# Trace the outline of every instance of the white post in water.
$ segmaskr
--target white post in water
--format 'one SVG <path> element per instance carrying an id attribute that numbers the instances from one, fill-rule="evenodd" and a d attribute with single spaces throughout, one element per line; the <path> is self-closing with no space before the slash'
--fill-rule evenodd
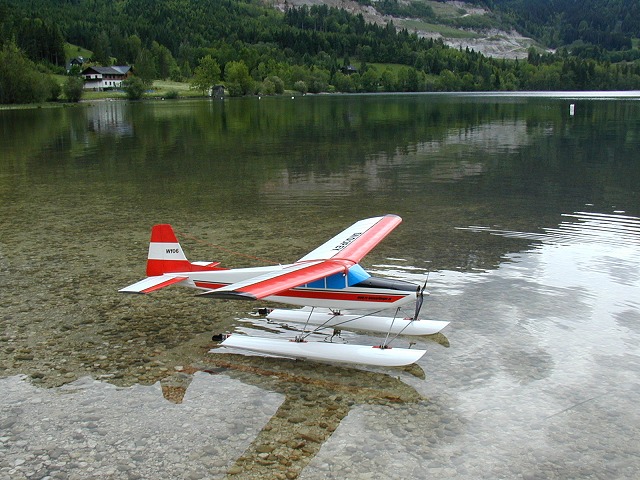
<path id="1" fill-rule="evenodd" d="M 570 104 L 570 116 L 574 116 L 575 112 L 575 104 Z"/>

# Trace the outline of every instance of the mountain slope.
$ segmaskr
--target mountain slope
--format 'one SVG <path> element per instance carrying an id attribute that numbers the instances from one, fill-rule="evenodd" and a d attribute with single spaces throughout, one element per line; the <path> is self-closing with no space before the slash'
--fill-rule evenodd
<path id="1" fill-rule="evenodd" d="M 422 37 L 440 39 L 446 44 L 458 48 L 469 48 L 486 55 L 498 58 L 526 58 L 531 46 L 549 50 L 565 47 L 579 51 L 590 50 L 616 51 L 632 49 L 634 39 L 640 38 L 640 3 L 636 0 L 469 0 L 465 1 L 396 0 L 276 0 L 275 6 L 283 11 L 286 6 L 314 5 L 323 4 L 343 8 L 355 14 L 362 14 L 367 21 L 384 24 L 391 20 L 399 28 L 404 28 Z"/>
<path id="2" fill-rule="evenodd" d="M 617 50 L 631 48 L 631 40 L 640 37 L 640 3 L 636 0 L 488 0 L 486 3 L 491 5 L 494 10 L 512 19 L 520 31 L 535 38 L 553 48 L 575 44 L 577 42 L 595 45 L 606 50 Z"/>
<path id="3" fill-rule="evenodd" d="M 367 0 L 339 0 L 340 9 L 315 0 L 293 0 L 266 6 L 261 0 L 0 0 L 0 48 L 9 53 L 20 50 L 42 69 L 51 67 L 64 71 L 64 41 L 93 51 L 92 61 L 99 64 L 133 64 L 138 77 L 147 83 L 154 79 L 192 80 L 196 77 L 211 85 L 224 80 L 229 91 L 241 94 L 289 89 L 313 93 L 326 92 L 537 90 L 571 89 L 608 90 L 640 89 L 640 49 L 617 52 L 583 49 L 581 54 L 564 50 L 557 55 L 536 53 L 517 37 L 506 34 L 517 22 L 508 19 L 508 14 L 488 10 L 483 3 L 437 2 L 422 0 L 378 0 L 374 6 Z M 510 62 L 484 56 L 498 51 L 502 57 L 521 57 L 527 52 L 527 62 Z M 10 78 L 16 68 L 3 68 L 0 72 Z M 355 64 L 357 72 L 343 67 Z M 583 33 L 590 30 L 582 24 L 579 29 Z M 449 48 L 444 41 L 448 43 L 462 48 Z M 52 43 L 61 45 L 51 52 Z M 308 7 L 310 1 L 322 3 Z M 204 73 L 202 65 L 211 65 Z"/>
<path id="4" fill-rule="evenodd" d="M 384 25 L 391 21 L 398 28 L 417 33 L 420 37 L 441 40 L 445 44 L 455 48 L 469 49 L 493 58 L 526 58 L 530 47 L 535 46 L 542 48 L 538 42 L 517 32 L 510 19 L 506 22 L 494 15 L 485 5 L 468 3 L 462 1 L 400 0 L 387 0 L 388 3 L 412 4 L 422 4 L 432 10 L 431 17 L 415 18 L 382 13 L 385 9 L 380 6 L 385 1 L 372 3 L 368 0 L 278 0 L 269 3 L 282 11 L 291 6 L 299 6 L 326 5 L 344 9 L 353 14 L 361 14 L 366 21 Z M 393 12 L 394 8 L 386 9 Z"/>

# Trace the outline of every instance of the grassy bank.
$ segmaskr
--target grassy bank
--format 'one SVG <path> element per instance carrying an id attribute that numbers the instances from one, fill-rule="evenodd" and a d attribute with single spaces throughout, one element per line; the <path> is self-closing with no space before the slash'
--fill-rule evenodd
<path id="1" fill-rule="evenodd" d="M 192 90 L 189 83 L 160 80 L 153 82 L 152 87 L 144 94 L 143 98 L 161 99 L 168 98 L 204 98 L 200 90 Z M 75 105 L 69 102 L 62 92 L 57 102 L 46 102 L 34 104 L 0 104 L 0 110 L 15 109 L 48 108 Z M 82 102 L 110 99 L 115 99 L 124 100 L 128 98 L 126 94 L 123 90 L 91 91 L 83 91 Z M 68 77 L 64 75 L 53 75 L 57 82 L 63 87 Z"/>
<path id="2" fill-rule="evenodd" d="M 202 92 L 198 90 L 192 90 L 189 83 L 181 82 L 175 82 L 163 80 L 158 80 L 153 82 L 152 87 L 144 94 L 143 98 L 169 98 L 192 97 L 203 97 Z M 94 91 L 85 91 L 82 98 L 84 100 L 97 100 L 110 98 L 119 99 L 126 99 L 126 93 L 121 90 L 109 90 L 100 92 Z"/>

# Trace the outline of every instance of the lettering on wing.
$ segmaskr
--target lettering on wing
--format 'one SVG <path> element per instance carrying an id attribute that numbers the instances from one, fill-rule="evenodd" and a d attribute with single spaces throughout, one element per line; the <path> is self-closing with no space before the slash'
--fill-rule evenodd
<path id="1" fill-rule="evenodd" d="M 345 248 L 360 236 L 363 234 L 361 233 L 354 233 L 349 237 L 332 249 L 333 250 L 339 251 Z"/>

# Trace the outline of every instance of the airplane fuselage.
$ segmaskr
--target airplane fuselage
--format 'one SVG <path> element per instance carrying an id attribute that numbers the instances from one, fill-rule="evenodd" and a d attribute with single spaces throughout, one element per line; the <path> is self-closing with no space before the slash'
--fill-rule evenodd
<path id="1" fill-rule="evenodd" d="M 393 280 L 377 277 L 370 277 L 360 282 L 350 286 L 346 285 L 336 285 L 336 280 L 330 277 L 324 282 L 315 282 L 298 287 L 285 290 L 277 295 L 265 297 L 264 300 L 281 303 L 303 306 L 321 307 L 337 310 L 364 310 L 394 308 L 416 300 L 417 285 L 405 281 Z M 215 290 L 222 287 L 259 276 L 276 270 L 285 269 L 289 265 L 277 266 L 194 272 L 185 273 L 189 278 L 179 284 L 207 291 Z M 238 299 L 237 295 L 229 298 Z"/>

